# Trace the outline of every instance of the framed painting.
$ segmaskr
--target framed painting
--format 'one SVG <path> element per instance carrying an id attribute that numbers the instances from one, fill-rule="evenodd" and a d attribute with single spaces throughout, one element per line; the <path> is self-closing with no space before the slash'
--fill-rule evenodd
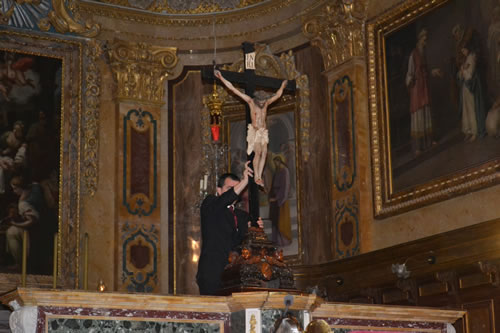
<path id="1" fill-rule="evenodd" d="M 83 46 L 81 42 L 54 38 L 39 34 L 27 34 L 12 30 L 0 30 L 0 226 L 0 290 L 9 290 L 19 286 L 23 251 L 23 233 L 27 230 L 27 286 L 52 286 L 54 267 L 54 245 L 57 251 L 58 285 L 73 288 L 78 281 L 78 268 L 80 177 L 80 147 L 81 105 Z"/>
<path id="2" fill-rule="evenodd" d="M 299 123 L 295 98 L 288 96 L 282 96 L 283 101 L 268 110 L 267 123 L 269 134 L 269 140 L 267 158 L 263 173 L 264 189 L 259 192 L 259 210 L 264 223 L 264 229 L 268 239 L 282 249 L 285 256 L 289 261 L 298 260 L 301 248 L 300 225 L 300 208 L 298 174 L 296 158 L 299 154 L 297 142 Z M 228 163 L 230 172 L 240 176 L 243 172 L 245 163 L 247 159 L 246 150 L 246 132 L 245 109 L 241 104 L 236 107 L 227 107 L 223 110 L 225 134 L 224 139 L 229 147 Z M 244 210 L 248 211 L 248 198 L 244 191 L 240 204 Z"/>
<path id="3" fill-rule="evenodd" d="M 497 1 L 436 0 L 432 1 L 406 1 L 370 22 L 367 27 L 369 67 L 369 92 L 371 124 L 371 148 L 373 167 L 374 213 L 379 218 L 394 215 L 499 183 L 500 176 L 500 6 Z"/>

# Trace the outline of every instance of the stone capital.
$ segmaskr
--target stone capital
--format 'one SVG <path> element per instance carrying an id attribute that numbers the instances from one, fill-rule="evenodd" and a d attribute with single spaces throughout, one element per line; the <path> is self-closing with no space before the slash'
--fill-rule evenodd
<path id="1" fill-rule="evenodd" d="M 178 61 L 177 52 L 177 48 L 156 46 L 143 43 L 126 42 L 119 40 L 115 40 L 111 46 L 109 53 L 111 67 L 118 85 L 118 92 L 117 96 L 119 100 L 129 100 L 162 105 L 164 102 L 164 82 L 172 72 Z"/>

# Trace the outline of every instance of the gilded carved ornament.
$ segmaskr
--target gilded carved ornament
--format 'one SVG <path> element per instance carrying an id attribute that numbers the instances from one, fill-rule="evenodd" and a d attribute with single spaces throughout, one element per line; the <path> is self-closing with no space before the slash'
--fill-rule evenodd
<path id="1" fill-rule="evenodd" d="M 91 38 L 85 47 L 84 52 L 86 57 L 85 69 L 85 94 L 83 99 L 84 103 L 84 111 L 83 115 L 84 127 L 84 142 L 83 175 L 84 187 L 87 193 L 93 196 L 97 190 L 98 176 L 98 143 L 99 123 L 100 91 L 101 78 L 99 69 L 97 63 L 102 54 L 102 46 L 95 40 Z"/>
<path id="2" fill-rule="evenodd" d="M 143 43 L 132 43 L 116 40 L 109 51 L 111 67 L 118 85 L 118 99 L 133 100 L 152 103 L 160 105 L 164 103 L 164 88 L 163 83 L 172 72 L 178 61 L 177 52 L 177 48 L 154 46 Z"/>
<path id="3" fill-rule="evenodd" d="M 50 30 L 51 25 L 60 33 L 73 33 L 87 37 L 96 37 L 100 31 L 100 27 L 99 25 L 88 20 L 86 21 L 82 20 L 76 7 L 75 0 L 70 0 L 66 2 L 65 0 L 52 0 L 52 6 L 53 10 L 48 13 L 48 17 L 40 20 L 38 24 L 39 28 L 43 31 L 46 31 Z"/>
<path id="4" fill-rule="evenodd" d="M 366 7 L 366 0 L 330 0 L 327 5 L 323 8 L 319 14 L 305 21 L 303 25 L 303 32 L 306 37 L 310 39 L 313 46 L 320 48 L 326 70 L 330 69 L 356 56 L 364 56 L 364 19 Z"/>

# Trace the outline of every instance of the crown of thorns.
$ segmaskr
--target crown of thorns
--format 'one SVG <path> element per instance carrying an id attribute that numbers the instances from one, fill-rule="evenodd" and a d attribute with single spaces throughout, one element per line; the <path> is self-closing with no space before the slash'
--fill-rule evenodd
<path id="1" fill-rule="evenodd" d="M 257 100 L 263 101 L 261 100 L 267 100 L 271 95 L 268 93 L 264 91 L 256 91 L 254 94 L 253 98 Z"/>

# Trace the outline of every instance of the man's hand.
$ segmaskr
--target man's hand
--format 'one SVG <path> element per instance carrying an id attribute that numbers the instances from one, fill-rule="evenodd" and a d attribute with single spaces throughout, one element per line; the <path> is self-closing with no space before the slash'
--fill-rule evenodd
<path id="1" fill-rule="evenodd" d="M 256 221 L 260 229 L 261 227 L 261 230 L 264 226 L 264 223 L 261 217 L 259 217 L 257 221 Z M 248 221 L 248 226 L 250 229 L 251 225 L 251 221 Z"/>
<path id="2" fill-rule="evenodd" d="M 249 165 L 251 161 L 247 161 L 245 164 L 245 168 L 243 172 L 242 182 L 243 181 L 248 182 L 248 176 L 253 177 L 253 171 L 250 167 Z"/>
<path id="3" fill-rule="evenodd" d="M 214 71 L 214 76 L 219 79 L 221 79 L 222 75 L 220 71 L 216 69 Z"/>
<path id="4" fill-rule="evenodd" d="M 249 167 L 250 161 L 247 161 L 245 164 L 245 169 L 244 169 L 242 178 L 240 182 L 233 187 L 234 192 L 238 195 L 240 194 L 247 185 L 248 183 L 248 177 L 253 177 L 253 170 Z"/>

